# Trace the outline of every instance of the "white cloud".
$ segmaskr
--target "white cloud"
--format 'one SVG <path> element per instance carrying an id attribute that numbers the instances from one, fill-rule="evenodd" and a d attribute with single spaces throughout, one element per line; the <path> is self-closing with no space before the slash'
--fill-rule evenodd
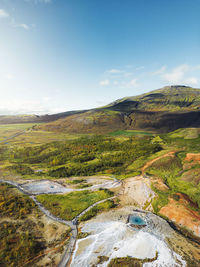
<path id="1" fill-rule="evenodd" d="M 124 77 L 128 77 L 134 74 L 130 72 L 125 72 L 124 75 Z"/>
<path id="2" fill-rule="evenodd" d="M 129 87 L 134 87 L 138 86 L 137 81 L 137 79 L 133 79 L 128 83 Z"/>
<path id="3" fill-rule="evenodd" d="M 16 27 L 20 27 L 26 30 L 29 30 L 30 28 L 28 25 L 23 23 L 24 24 L 20 24 Z"/>
<path id="4" fill-rule="evenodd" d="M 5 18 L 9 17 L 9 15 L 5 10 L 1 9 L 0 10 L 0 18 Z"/>
<path id="5" fill-rule="evenodd" d="M 140 67 L 136 67 L 136 70 L 142 70 L 146 67 L 142 66 L 138 66 Z"/>
<path id="6" fill-rule="evenodd" d="M 23 0 L 26 2 L 32 2 L 36 4 L 38 3 L 42 3 L 47 4 L 52 2 L 52 0 Z"/>
<path id="7" fill-rule="evenodd" d="M 34 113 L 39 114 L 44 113 L 48 110 L 47 109 L 43 107 L 42 103 L 35 101 L 28 100 L 20 101 L 19 99 L 17 100 L 12 100 L 7 102 L 5 101 L 2 102 L 0 106 L 0 114 L 32 114 Z"/>
<path id="8" fill-rule="evenodd" d="M 4 100 L 0 100 L 0 114 L 2 115 L 6 115 L 29 114 L 50 114 L 62 112 L 65 110 L 63 108 L 59 108 L 52 105 L 52 100 L 48 97 L 44 97 L 40 100 L 33 100 L 27 99 L 21 100 L 19 99 L 6 101 Z"/>
<path id="9" fill-rule="evenodd" d="M 105 80 L 100 81 L 100 85 L 103 86 L 108 86 L 110 83 L 111 82 L 107 79 Z"/>
<path id="10" fill-rule="evenodd" d="M 113 81 L 114 86 L 115 85 L 118 85 L 120 83 L 117 81 Z"/>
<path id="11" fill-rule="evenodd" d="M 189 70 L 189 66 L 187 64 L 183 64 L 173 69 L 172 71 L 168 72 L 162 74 L 162 76 L 166 81 L 170 83 L 175 84 L 182 82 L 184 80 L 184 76 L 187 71 Z"/>
<path id="12" fill-rule="evenodd" d="M 187 64 L 182 64 L 168 71 L 166 66 L 162 66 L 160 69 L 153 73 L 153 75 L 159 75 L 164 82 L 166 82 L 170 84 L 179 85 L 177 84 L 189 85 L 193 86 L 198 84 L 198 79 L 191 74 L 191 72 L 200 70 L 199 69 L 199 65 L 195 66 L 191 66 Z"/>
<path id="13" fill-rule="evenodd" d="M 107 73 L 113 73 L 111 74 L 121 73 L 122 71 L 118 69 L 110 69 L 112 70 L 108 70 Z"/>
<path id="14" fill-rule="evenodd" d="M 186 79 L 185 82 L 186 84 L 197 85 L 198 83 L 198 79 L 195 77 L 190 77 Z"/>
<path id="15" fill-rule="evenodd" d="M 166 68 L 166 66 L 162 66 L 161 68 L 154 72 L 153 71 L 153 75 L 157 75 L 162 74 L 165 72 Z"/>
<path id="16" fill-rule="evenodd" d="M 5 78 L 9 80 L 11 80 L 15 77 L 11 74 L 9 73 L 5 75 Z"/>
<path id="17" fill-rule="evenodd" d="M 29 30 L 31 26 L 33 28 L 36 26 L 33 24 L 30 25 L 32 26 L 26 25 L 28 24 L 22 23 L 20 24 L 16 22 L 15 18 L 11 16 L 2 9 L 0 9 L 0 18 L 2 18 L 9 17 L 8 24 L 12 27 L 18 28 L 22 28 L 26 30 Z"/>
<path id="18" fill-rule="evenodd" d="M 134 88 L 139 86 L 138 83 L 137 79 L 135 78 L 127 82 L 125 81 L 122 82 L 120 87 L 123 88 L 130 88 L 128 89 Z"/>
<path id="19" fill-rule="evenodd" d="M 133 66 L 134 65 L 129 64 L 124 67 L 128 69 L 133 68 Z"/>

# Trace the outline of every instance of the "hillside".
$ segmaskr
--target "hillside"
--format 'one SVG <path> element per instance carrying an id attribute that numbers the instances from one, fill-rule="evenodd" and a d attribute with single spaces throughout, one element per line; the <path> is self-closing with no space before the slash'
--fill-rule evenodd
<path id="1" fill-rule="evenodd" d="M 74 114 L 84 113 L 86 111 L 84 110 L 80 111 L 71 111 L 65 112 L 49 115 L 48 114 L 39 116 L 39 115 L 0 115 L 0 124 L 9 124 L 34 123 L 38 123 L 54 121 L 64 117 L 70 116 Z"/>
<path id="2" fill-rule="evenodd" d="M 55 121 L 40 126 L 43 130 L 57 131 L 74 132 L 89 133 L 87 132 L 102 133 L 110 132 L 116 130 L 128 130 L 137 129 L 154 130 L 162 132 L 168 132 L 179 128 L 196 127 L 200 127 L 200 89 L 196 89 L 184 86 L 169 86 L 153 91 L 137 96 L 122 98 L 106 106 L 100 108 L 87 111 L 83 113 L 69 115 Z"/>
<path id="3" fill-rule="evenodd" d="M 135 110 L 148 111 L 174 111 L 172 112 L 181 111 L 189 111 L 196 110 L 200 108 L 200 89 L 195 89 L 190 87 L 184 86 L 166 86 L 166 87 L 143 94 L 138 96 L 126 97 L 118 100 L 105 107 L 114 110 L 119 110 L 125 112 L 130 112 Z"/>

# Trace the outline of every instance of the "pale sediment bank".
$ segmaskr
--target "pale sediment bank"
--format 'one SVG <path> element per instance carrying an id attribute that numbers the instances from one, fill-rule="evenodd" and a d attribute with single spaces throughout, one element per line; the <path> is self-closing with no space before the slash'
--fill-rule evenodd
<path id="1" fill-rule="evenodd" d="M 140 230 L 135 229 L 131 227 L 126 222 L 128 214 L 134 213 L 132 208 L 126 208 L 114 211 L 113 211 L 97 216 L 98 217 L 83 225 L 82 232 L 88 232 L 92 234 L 83 239 L 78 240 L 76 246 L 71 265 L 72 267 L 79 266 L 87 267 L 94 265 L 105 267 L 107 266 L 111 259 L 121 257 L 129 256 L 141 259 L 148 258 L 154 258 L 157 252 L 159 257 L 155 261 L 148 263 L 144 263 L 143 266 L 186 266 L 186 262 L 176 253 L 170 248 L 165 240 L 165 236 L 169 238 L 173 234 L 173 230 L 164 220 L 153 214 L 149 213 L 141 213 L 137 212 L 141 217 L 145 218 L 147 222 L 147 226 Z M 98 264 L 98 256 L 105 256 L 110 257 L 108 261 Z"/>
<path id="2" fill-rule="evenodd" d="M 89 187 L 83 188 L 84 189 L 71 188 L 68 186 L 67 185 L 65 186 L 57 182 L 46 180 L 41 180 L 39 181 L 30 181 L 21 185 L 21 187 L 31 194 L 52 194 L 67 193 L 75 191 L 92 190 L 96 190 L 100 188 L 105 188 L 109 189 L 114 188 L 120 186 L 120 182 L 116 181 L 103 181 L 103 183 L 96 184 Z"/>

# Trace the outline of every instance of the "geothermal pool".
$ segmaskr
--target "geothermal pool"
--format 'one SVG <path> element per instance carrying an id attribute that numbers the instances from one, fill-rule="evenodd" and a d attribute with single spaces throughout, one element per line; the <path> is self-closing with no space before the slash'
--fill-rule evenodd
<path id="1" fill-rule="evenodd" d="M 58 183 L 46 180 L 41 181 L 32 182 L 22 185 L 22 187 L 26 190 L 31 193 L 37 194 L 44 193 L 65 193 L 73 191 L 73 189 L 70 189 L 65 187 Z"/>
<path id="2" fill-rule="evenodd" d="M 112 258 L 117 258 L 129 256 L 141 259 L 150 258 L 148 259 L 154 258 L 157 253 L 158 255 L 156 260 L 152 262 L 144 263 L 142 267 L 175 266 L 180 266 L 185 267 L 186 263 L 181 256 L 174 252 L 165 241 L 165 236 L 169 237 L 173 230 L 169 226 L 165 221 L 152 214 L 146 214 L 148 223 L 146 227 L 139 230 L 132 228 L 126 223 L 127 217 L 131 213 L 127 214 L 126 220 L 120 216 L 115 216 L 115 211 L 111 212 L 108 212 L 106 216 L 102 215 L 84 224 L 81 230 L 90 234 L 85 238 L 77 240 L 75 249 L 72 260 L 71 267 L 83 266 L 85 267 L 96 266 L 107 267 Z M 140 218 L 143 221 L 137 222 L 138 223 L 146 222 L 143 219 L 144 214 L 135 214 L 133 220 Z M 105 256 L 109 258 L 106 262 L 98 263 L 98 256 Z"/>
<path id="3" fill-rule="evenodd" d="M 29 192 L 29 193 L 38 194 L 46 194 L 51 193 L 49 194 L 56 193 L 68 193 L 74 191 L 93 190 L 95 190 L 101 188 L 106 188 L 108 189 L 120 186 L 120 183 L 117 181 L 107 181 L 100 184 L 96 184 L 86 188 L 81 189 L 73 188 L 66 187 L 61 184 L 57 182 L 46 180 L 42 180 L 38 181 L 31 181 L 24 184 L 20 186 Z"/>
<path id="4" fill-rule="evenodd" d="M 146 224 L 145 220 L 138 216 L 132 215 L 130 215 L 128 221 L 129 223 L 140 226 L 145 226 Z"/>

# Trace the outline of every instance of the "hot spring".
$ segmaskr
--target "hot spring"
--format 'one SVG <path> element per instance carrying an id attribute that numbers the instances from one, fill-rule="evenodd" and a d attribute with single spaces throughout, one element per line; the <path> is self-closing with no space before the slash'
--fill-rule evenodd
<path id="1" fill-rule="evenodd" d="M 131 215 L 130 215 L 128 219 L 128 222 L 134 225 L 142 226 L 146 226 L 146 221 L 140 217 L 139 216 Z"/>

